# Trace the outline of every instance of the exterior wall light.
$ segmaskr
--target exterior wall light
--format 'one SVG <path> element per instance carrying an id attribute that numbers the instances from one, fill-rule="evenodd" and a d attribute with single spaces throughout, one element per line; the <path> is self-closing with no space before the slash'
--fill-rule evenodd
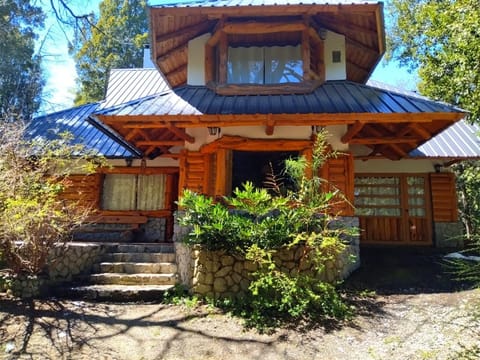
<path id="1" fill-rule="evenodd" d="M 220 132 L 220 128 L 218 127 L 208 127 L 208 131 L 209 135 L 214 136 L 218 135 Z"/>
<path id="2" fill-rule="evenodd" d="M 126 158 L 125 161 L 127 167 L 131 167 L 133 163 L 133 159 L 131 158 Z"/>
<path id="3" fill-rule="evenodd" d="M 442 166 L 443 168 L 442 164 L 437 163 L 437 164 L 434 165 L 434 168 L 436 173 L 440 173 L 441 171 Z"/>
<path id="4" fill-rule="evenodd" d="M 324 127 L 320 125 L 313 125 L 311 126 L 312 134 L 315 135 L 319 133 L 323 130 Z"/>

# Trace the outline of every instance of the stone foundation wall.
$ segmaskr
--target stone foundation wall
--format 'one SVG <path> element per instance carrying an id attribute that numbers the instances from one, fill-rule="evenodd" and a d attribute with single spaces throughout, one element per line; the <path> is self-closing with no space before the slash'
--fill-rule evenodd
<path id="1" fill-rule="evenodd" d="M 463 240 L 464 230 L 462 222 L 434 222 L 434 228 L 435 246 L 439 248 L 446 247 L 459 248 L 463 248 L 464 243 Z"/>
<path id="2" fill-rule="evenodd" d="M 66 245 L 55 248 L 50 256 L 49 266 L 47 272 L 50 284 L 53 284 L 71 281 L 73 277 L 77 275 L 90 273 L 93 265 L 100 260 L 101 256 L 106 252 L 106 246 L 99 244 L 68 243 Z"/>
<path id="3" fill-rule="evenodd" d="M 188 229 L 183 229 L 176 225 L 175 247 L 178 271 L 181 283 L 189 289 L 192 294 L 217 298 L 222 297 L 241 297 L 249 287 L 251 280 L 251 273 L 257 269 L 256 264 L 237 256 L 230 255 L 220 251 L 215 252 L 203 250 L 200 246 L 190 247 L 178 242 Z M 359 236 L 344 239 L 348 244 L 344 251 L 335 259 L 327 261 L 325 270 L 319 280 L 331 282 L 344 279 L 360 266 L 359 249 Z M 298 272 L 312 272 L 311 266 L 305 264 L 299 268 L 298 264 L 304 250 L 303 246 L 299 246 L 293 249 L 279 249 L 273 258 L 278 268 L 285 272 L 291 273 Z M 344 218 L 339 220 L 336 225 L 358 226 L 358 218 Z"/>
<path id="4" fill-rule="evenodd" d="M 23 298 L 28 298 L 40 296 L 48 294 L 50 288 L 66 282 L 72 281 L 73 277 L 80 274 L 86 274 L 90 273 L 93 265 L 100 260 L 101 257 L 106 251 L 108 245 L 94 244 L 69 243 L 52 249 L 49 259 L 49 265 L 46 270 L 46 274 L 29 276 L 15 277 L 9 278 L 11 295 Z"/>

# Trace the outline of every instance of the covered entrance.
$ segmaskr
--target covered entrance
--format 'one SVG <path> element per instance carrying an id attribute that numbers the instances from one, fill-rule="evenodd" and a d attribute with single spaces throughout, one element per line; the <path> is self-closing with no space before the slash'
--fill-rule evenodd
<path id="1" fill-rule="evenodd" d="M 359 218 L 361 233 L 361 243 L 366 244 L 418 245 L 432 245 L 432 226 L 431 203 L 429 184 L 429 178 L 427 174 L 390 174 L 386 175 L 358 174 L 355 177 L 355 200 L 356 214 Z"/>

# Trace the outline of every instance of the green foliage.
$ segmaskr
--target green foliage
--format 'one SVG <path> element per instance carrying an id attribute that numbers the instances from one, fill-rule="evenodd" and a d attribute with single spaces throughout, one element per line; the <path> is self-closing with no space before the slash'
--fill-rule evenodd
<path id="1" fill-rule="evenodd" d="M 82 28 L 77 33 L 77 45 L 73 52 L 75 56 L 80 88 L 75 101 L 76 105 L 100 100 L 104 98 L 104 93 L 109 72 L 113 68 L 133 68 L 142 66 L 143 56 L 143 48 L 147 41 L 148 24 L 145 0 L 105 0 L 100 3 L 100 14 L 98 19 L 90 19 L 96 25 L 92 26 L 90 22 L 85 22 Z"/>
<path id="2" fill-rule="evenodd" d="M 41 58 L 35 54 L 35 40 L 37 36 L 35 31 L 43 26 L 43 14 L 41 8 L 32 5 L 30 1 L 20 0 L 0 1 L 0 120 L 10 121 L 17 119 L 28 120 L 40 105 L 40 97 L 44 83 L 40 66 Z"/>
<path id="3" fill-rule="evenodd" d="M 69 240 L 71 234 L 85 219 L 90 211 L 72 203 L 58 201 L 58 195 L 68 183 L 67 176 L 74 171 L 82 173 L 91 168 L 91 158 L 90 154 L 71 156 L 82 153 L 81 148 L 71 145 L 67 135 L 52 141 L 44 141 L 40 139 L 30 141 L 25 139 L 24 130 L 19 124 L 5 123 L 0 126 L 0 171 L 2 175 L 0 182 L 0 249 L 9 272 L 19 275 L 30 274 L 38 274 L 45 270 L 50 252 L 52 248 Z M 96 157 L 95 161 L 102 161 Z"/>
<path id="4" fill-rule="evenodd" d="M 471 112 L 470 121 L 478 123 L 480 118 L 480 71 L 478 57 L 480 53 L 480 2 L 476 0 L 441 0 L 437 1 L 421 0 L 392 0 L 389 13 L 393 21 L 389 39 L 390 55 L 413 69 L 418 69 L 420 80 L 419 89 L 422 94 L 457 105 Z M 465 226 L 467 241 L 472 242 L 480 233 L 480 163 L 476 161 L 458 163 L 453 167 L 456 174 L 461 218 Z"/>
<path id="5" fill-rule="evenodd" d="M 349 314 L 350 310 L 337 293 L 334 285 L 322 281 L 327 262 L 332 260 L 345 249 L 344 237 L 352 235 L 354 230 L 335 225 L 335 216 L 329 214 L 330 205 L 339 192 L 324 192 L 320 191 L 324 181 L 317 176 L 319 168 L 324 162 L 327 146 L 324 132 L 318 138 L 313 153 L 313 164 L 309 164 L 303 159 L 287 161 L 287 174 L 295 180 L 295 191 L 288 191 L 284 195 L 275 182 L 275 177 L 270 177 L 273 192 L 256 188 L 250 183 L 243 184 L 243 189 L 236 189 L 233 196 L 223 198 L 221 202 L 215 202 L 210 198 L 186 190 L 179 203 L 183 211 L 179 219 L 180 224 L 192 229 L 183 240 L 188 245 L 200 245 L 209 250 L 221 250 L 241 255 L 256 264 L 257 271 L 253 272 L 248 294 L 241 300 L 233 302 L 234 312 L 244 317 L 248 325 L 264 330 L 287 321 L 308 319 L 343 318 Z M 278 268 L 275 259 L 275 253 L 284 248 L 296 250 L 303 249 L 302 253 L 293 272 Z M 309 169 L 314 175 L 310 177 L 305 176 Z"/>

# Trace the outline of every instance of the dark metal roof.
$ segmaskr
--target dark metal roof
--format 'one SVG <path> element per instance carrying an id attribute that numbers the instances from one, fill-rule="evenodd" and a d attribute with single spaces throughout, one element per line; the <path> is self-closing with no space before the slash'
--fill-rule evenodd
<path id="1" fill-rule="evenodd" d="M 89 117 L 99 108 L 99 103 L 93 103 L 34 118 L 28 125 L 26 129 L 26 135 L 31 139 L 41 138 L 49 140 L 57 139 L 60 133 L 68 132 L 74 136 L 73 142 L 84 146 L 86 150 L 110 158 L 120 158 L 139 157 L 140 152 L 126 142 L 110 128 L 106 128 L 104 124 L 99 124 Z"/>
<path id="2" fill-rule="evenodd" d="M 169 89 L 169 85 L 159 71 L 153 68 L 136 68 L 132 69 L 111 69 L 109 77 L 105 100 L 100 104 L 101 108 L 108 108 L 115 105 L 125 103 L 129 101 L 151 95 L 160 93 Z"/>
<path id="3" fill-rule="evenodd" d="M 247 6 L 290 5 L 343 5 L 366 4 L 376 4 L 381 1 L 361 0 L 339 0 L 327 1 L 305 0 L 219 0 L 213 1 L 209 0 L 203 1 L 182 1 L 167 3 L 165 3 L 158 1 L 150 1 L 150 6 L 162 8 L 165 7 L 175 7 L 179 8 L 184 7 L 224 7 Z"/>
<path id="4" fill-rule="evenodd" d="M 436 112 L 451 113 L 465 112 L 453 106 L 416 96 L 394 92 L 379 88 L 347 81 L 328 81 L 309 94 L 269 95 L 241 95 L 231 96 L 219 95 L 205 86 L 185 86 L 153 96 L 138 99 L 122 105 L 100 111 L 99 114 L 106 115 L 159 115 L 245 114 L 309 114 L 322 113 L 330 114 L 353 113 L 375 113 L 379 114 L 400 113 L 432 113 Z"/>
<path id="5" fill-rule="evenodd" d="M 470 124 L 463 120 L 460 120 L 443 131 L 408 154 L 413 157 L 447 158 L 480 158 L 480 126 L 476 124 Z"/>

